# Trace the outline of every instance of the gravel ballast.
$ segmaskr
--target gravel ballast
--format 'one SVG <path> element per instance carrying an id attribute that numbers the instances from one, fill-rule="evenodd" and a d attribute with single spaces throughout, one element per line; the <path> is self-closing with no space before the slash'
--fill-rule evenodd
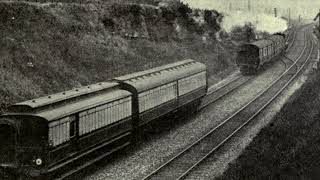
<path id="1" fill-rule="evenodd" d="M 251 82 L 231 94 L 227 97 L 211 105 L 178 127 L 173 128 L 166 131 L 151 136 L 149 141 L 143 142 L 139 147 L 134 148 L 132 152 L 128 152 L 117 159 L 114 159 L 107 163 L 96 165 L 94 173 L 87 173 L 84 178 L 82 174 L 76 175 L 80 178 L 96 180 L 101 179 L 140 179 L 149 172 L 159 166 L 162 162 L 181 150 L 182 149 L 193 142 L 226 118 L 232 113 L 249 101 L 265 87 L 275 80 L 284 69 L 284 64 L 281 62 L 277 62 L 272 67 L 265 71 L 259 76 L 255 77 Z"/>
<path id="2" fill-rule="evenodd" d="M 227 170 L 229 163 L 231 163 L 239 157 L 243 151 L 252 141 L 256 137 L 260 130 L 269 124 L 277 113 L 278 113 L 287 101 L 305 82 L 307 78 L 306 75 L 301 77 L 292 85 L 288 89 L 284 91 L 280 97 L 279 97 L 266 109 L 256 118 L 255 117 L 254 123 L 244 129 L 239 133 L 228 143 L 221 149 L 220 153 L 214 155 L 209 158 L 200 166 L 185 179 L 213 179 L 220 176 Z"/>
<path id="3" fill-rule="evenodd" d="M 248 173 L 242 173 L 247 175 L 244 177 L 242 177 L 240 171 L 238 171 L 237 175 L 235 169 L 239 170 L 239 164 L 242 162 L 242 171 L 248 171 L 252 172 L 258 169 L 262 169 L 266 167 L 260 167 L 261 162 L 255 170 L 250 170 L 249 171 L 250 167 L 245 165 L 244 161 L 246 161 L 243 156 L 241 161 L 236 159 L 244 152 L 248 145 L 252 149 L 253 149 L 250 144 L 257 135 L 258 140 L 261 135 L 258 134 L 262 129 L 270 124 L 274 120 L 278 113 L 282 111 L 282 109 L 290 99 L 294 98 L 295 93 L 300 89 L 307 80 L 309 76 L 311 76 L 313 72 L 313 67 L 314 62 L 311 61 L 304 73 L 293 82 L 289 87 L 261 113 L 255 118 L 253 122 L 234 137 L 234 138 L 221 148 L 220 152 L 211 156 L 207 159 L 194 171 L 185 179 L 213 179 L 221 176 L 225 172 L 232 172 L 232 175 L 227 174 L 222 177 L 222 179 L 247 179 L 251 177 L 251 179 L 261 179 L 261 174 L 257 173 L 256 175 L 252 176 Z M 254 147 L 260 151 L 263 151 L 263 144 L 257 145 L 257 143 L 253 143 L 258 147 Z M 276 159 L 272 160 L 273 157 L 270 156 L 270 161 L 266 162 L 274 161 L 278 162 L 279 160 Z M 260 158 L 259 155 L 252 154 L 253 158 Z M 248 151 L 246 154 L 248 160 L 251 160 Z M 229 167 L 231 163 L 233 168 L 231 170 L 227 170 Z M 238 163 L 235 166 L 234 163 Z M 253 163 L 252 166 L 256 166 Z M 249 152 L 253 153 L 252 150 Z M 268 139 L 264 141 L 265 143 Z M 262 138 L 269 137 L 267 136 Z"/>

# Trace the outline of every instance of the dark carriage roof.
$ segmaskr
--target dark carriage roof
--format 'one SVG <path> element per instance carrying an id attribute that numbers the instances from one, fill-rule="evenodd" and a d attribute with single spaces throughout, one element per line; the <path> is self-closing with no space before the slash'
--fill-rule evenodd
<path id="1" fill-rule="evenodd" d="M 173 63 L 168 65 L 162 66 L 145 71 L 140 72 L 116 78 L 114 78 L 114 80 L 119 82 L 128 84 L 132 86 L 139 92 L 154 88 L 185 77 L 201 72 L 206 71 L 206 66 L 203 64 L 199 62 L 192 60 L 184 60 L 186 61 L 182 61 L 175 63 Z"/>
<path id="2" fill-rule="evenodd" d="M 119 99 L 131 96 L 131 93 L 127 91 L 119 89 L 118 83 L 114 82 L 103 82 L 91 85 L 51 95 L 23 102 L 12 105 L 9 109 L 10 112 L 6 115 L 15 114 L 17 117 L 19 114 L 25 116 L 27 115 L 40 117 L 48 121 L 52 121 L 72 114 L 81 111 L 113 101 Z"/>
<path id="3" fill-rule="evenodd" d="M 251 45 L 256 47 L 260 49 L 271 45 L 273 42 L 271 40 L 267 39 L 261 39 L 263 40 L 254 41 L 256 42 L 249 43 L 246 45 Z"/>
<path id="4" fill-rule="evenodd" d="M 110 89 L 102 94 L 98 94 L 94 96 L 87 97 L 78 101 L 72 101 L 68 103 L 61 104 L 57 106 L 52 106 L 54 107 L 44 109 L 40 111 L 32 111 L 14 112 L 10 112 L 6 114 L 4 114 L 0 117 L 6 118 L 11 116 L 19 118 L 23 117 L 24 118 L 32 117 L 39 118 L 43 121 L 45 122 L 49 122 L 57 120 L 85 110 L 86 110 L 102 105 L 106 104 L 110 102 L 131 96 L 131 93 L 127 91 L 118 89 Z"/>
<path id="5" fill-rule="evenodd" d="M 283 36 L 279 35 L 273 35 L 269 37 L 268 38 L 268 39 L 273 41 L 274 42 L 284 42 L 285 40 Z"/>
<path id="6" fill-rule="evenodd" d="M 124 98 L 131 96 L 131 93 L 127 91 L 118 89 L 111 89 L 103 93 L 83 99 L 80 101 L 76 101 L 60 106 L 50 109 L 36 113 L 35 115 L 43 118 L 49 121 L 55 120 L 58 119 L 86 110 L 102 105 L 106 104 L 110 102 Z"/>
<path id="7" fill-rule="evenodd" d="M 9 107 L 9 111 L 10 110 L 14 111 L 23 107 L 22 109 L 28 109 L 29 111 L 33 109 L 40 108 L 45 106 L 50 105 L 74 98 L 86 95 L 92 93 L 93 93 L 107 89 L 117 86 L 118 86 L 118 83 L 100 82 L 102 83 L 92 84 L 94 85 L 85 86 L 71 90 L 58 93 L 47 96 L 42 97 L 30 100 L 15 104 Z"/>
<path id="8" fill-rule="evenodd" d="M 117 80 L 123 81 L 127 81 L 133 79 L 134 79 L 151 74 L 158 72 L 162 70 L 168 69 L 172 69 L 172 68 L 181 66 L 193 63 L 197 62 L 196 61 L 189 59 L 187 60 L 185 60 L 169 64 L 161 66 L 147 70 L 134 73 L 130 74 L 129 74 L 115 78 Z"/>
<path id="9" fill-rule="evenodd" d="M 263 39 L 249 43 L 242 44 L 240 47 L 240 51 L 246 51 L 250 49 L 254 49 L 253 48 L 257 50 L 258 50 L 265 47 L 269 46 L 274 43 L 273 42 L 273 41 L 269 39 Z"/>
<path id="10" fill-rule="evenodd" d="M 283 36 L 279 35 L 273 35 L 271 36 L 267 37 L 269 38 L 259 40 L 254 42 L 244 44 L 244 45 L 241 46 L 243 47 L 255 47 L 259 49 L 269 46 L 275 42 L 283 42 L 284 40 Z"/>

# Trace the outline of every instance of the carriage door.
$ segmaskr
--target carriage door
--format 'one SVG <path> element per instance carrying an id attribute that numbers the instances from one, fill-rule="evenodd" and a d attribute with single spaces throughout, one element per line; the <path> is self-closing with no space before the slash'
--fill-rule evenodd
<path id="1" fill-rule="evenodd" d="M 11 126 L 6 124 L 1 124 L 0 127 L 0 162 L 1 164 L 14 165 L 14 164 L 16 161 L 16 133 L 15 129 Z"/>

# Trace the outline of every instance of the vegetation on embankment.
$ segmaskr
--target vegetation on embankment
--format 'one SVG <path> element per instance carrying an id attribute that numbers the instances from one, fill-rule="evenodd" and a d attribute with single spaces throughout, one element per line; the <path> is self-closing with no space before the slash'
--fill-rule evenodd
<path id="1" fill-rule="evenodd" d="M 319 179 L 320 175 L 320 123 L 319 119 L 320 115 L 319 111 L 320 101 L 320 72 L 312 75 L 302 87 L 297 91 L 294 94 L 275 117 L 269 126 L 264 128 L 254 139 L 235 162 L 229 165 L 229 169 L 224 173 L 222 177 L 216 178 L 220 180 L 225 179 L 227 180 L 250 179 Z"/>
<path id="2" fill-rule="evenodd" d="M 39 3 L 35 0 L 28 0 L 28 2 L 0 2 L 0 113 L 10 104 L 101 81 L 106 81 L 113 77 L 153 67 L 188 58 L 192 58 L 207 64 L 210 75 L 216 75 L 235 68 L 232 58 L 235 54 L 235 46 L 230 40 L 222 39 L 216 36 L 220 29 L 221 15 L 215 11 L 192 10 L 187 6 L 177 1 L 168 1 L 157 5 L 153 0 L 151 4 L 117 3 L 123 1 L 84 1 L 87 3 L 51 3 Z"/>

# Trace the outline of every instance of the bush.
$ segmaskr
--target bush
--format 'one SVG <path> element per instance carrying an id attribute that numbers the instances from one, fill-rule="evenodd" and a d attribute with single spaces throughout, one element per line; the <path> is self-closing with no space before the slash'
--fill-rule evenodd
<path id="1" fill-rule="evenodd" d="M 164 19 L 155 8 L 143 8 L 130 4 L 94 5 L 59 3 L 48 6 L 40 6 L 36 4 L 10 2 L 0 3 L 0 15 L 2 19 L 0 23 L 0 75 L 0 107 L 5 108 L 10 104 L 25 100 L 42 96 L 101 81 L 106 81 L 114 77 L 189 58 L 208 64 L 209 73 L 212 75 L 235 67 L 226 55 L 234 54 L 233 48 L 229 48 L 223 52 L 223 56 L 218 56 L 222 51 L 216 51 L 216 43 L 210 41 L 203 43 L 201 37 L 194 32 L 202 33 L 203 29 L 192 22 L 191 18 L 177 18 L 177 13 L 185 13 L 187 9 L 177 12 L 168 8 Z M 138 25 L 137 31 L 143 32 L 147 31 L 152 38 L 142 38 L 130 39 L 121 34 L 124 29 L 125 33 L 135 30 L 131 23 Z M 187 32 L 188 28 L 181 26 L 181 38 L 178 37 L 174 22 L 180 24 L 190 21 L 190 32 Z M 222 60 L 218 57 L 227 57 Z M 229 66 L 224 66 L 226 61 Z M 114 34 L 109 32 L 115 30 Z M 155 42 L 153 38 L 160 41 Z"/>
<path id="2" fill-rule="evenodd" d="M 179 16 L 181 16 L 183 18 L 187 18 L 189 13 L 193 12 L 192 11 L 192 9 L 186 4 L 179 2 L 179 5 L 177 10 L 179 14 Z"/>
<path id="3" fill-rule="evenodd" d="M 233 40 L 245 42 L 250 42 L 254 40 L 255 40 L 256 35 L 255 34 L 255 30 L 254 26 L 250 23 L 248 23 L 243 26 L 234 26 L 231 31 L 230 34 L 230 35 Z"/>

